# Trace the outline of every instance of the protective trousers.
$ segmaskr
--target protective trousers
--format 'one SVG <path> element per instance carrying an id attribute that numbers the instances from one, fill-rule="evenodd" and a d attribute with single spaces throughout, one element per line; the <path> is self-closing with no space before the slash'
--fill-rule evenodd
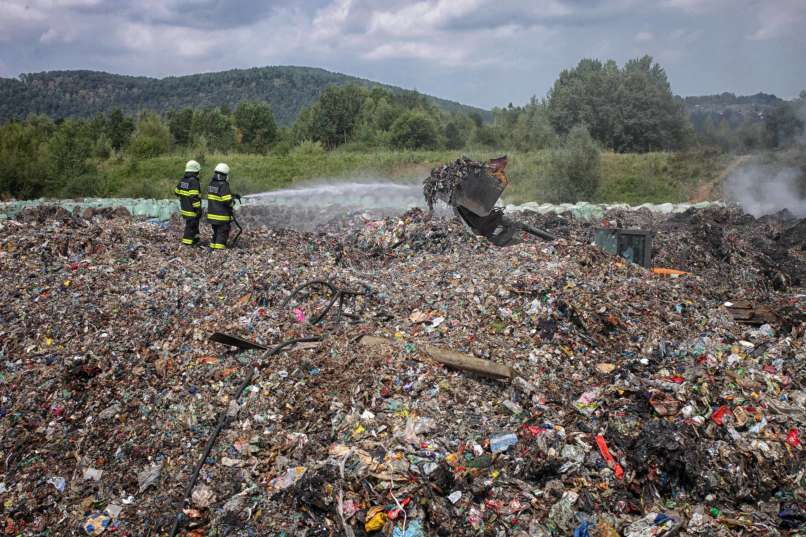
<path id="1" fill-rule="evenodd" d="M 227 224 L 215 225 L 212 226 L 213 230 L 213 235 L 212 240 L 210 244 L 210 248 L 215 249 L 222 249 L 226 248 L 228 236 L 230 232 L 230 223 L 225 223 Z"/>
<path id="2" fill-rule="evenodd" d="M 199 236 L 199 227 L 201 216 L 198 216 L 193 218 L 185 218 L 185 226 L 183 236 L 181 240 L 182 243 L 188 245 L 194 245 L 198 243 L 200 239 Z"/>

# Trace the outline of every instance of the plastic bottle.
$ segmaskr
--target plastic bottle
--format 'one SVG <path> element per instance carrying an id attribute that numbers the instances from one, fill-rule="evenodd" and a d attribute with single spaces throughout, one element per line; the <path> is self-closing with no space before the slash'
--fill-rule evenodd
<path id="1" fill-rule="evenodd" d="M 501 435 L 490 438 L 490 448 L 493 453 L 499 453 L 507 450 L 518 443 L 518 439 L 517 434 L 511 433 Z"/>

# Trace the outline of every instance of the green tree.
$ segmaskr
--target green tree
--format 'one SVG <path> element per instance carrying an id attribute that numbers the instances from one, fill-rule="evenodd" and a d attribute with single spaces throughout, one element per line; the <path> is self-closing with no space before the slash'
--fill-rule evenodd
<path id="1" fill-rule="evenodd" d="M 233 117 L 235 126 L 240 134 L 241 143 L 249 152 L 265 153 L 277 137 L 277 129 L 271 108 L 268 104 L 257 102 L 242 102 L 236 107 Z"/>
<path id="2" fill-rule="evenodd" d="M 616 119 L 618 113 L 617 108 L 616 96 L 620 80 L 620 72 L 615 62 L 609 61 L 605 63 L 591 59 L 582 59 L 574 69 L 563 70 L 549 93 L 548 102 L 548 113 L 552 124 L 559 134 L 566 135 L 574 126 L 583 124 L 588 126 L 592 135 L 606 146 L 613 147 L 615 134 L 617 130 Z"/>
<path id="3" fill-rule="evenodd" d="M 394 147 L 410 149 L 433 149 L 437 147 L 438 143 L 438 132 L 435 123 L 425 112 L 419 111 L 410 111 L 404 113 L 395 121 L 390 130 L 391 136 L 391 142 Z"/>
<path id="4" fill-rule="evenodd" d="M 463 148 L 466 142 L 466 139 L 462 130 L 457 121 L 453 120 L 445 125 L 444 133 L 445 139 L 445 144 L 446 148 L 454 150 Z"/>
<path id="5" fill-rule="evenodd" d="M 101 133 L 96 139 L 93 145 L 93 156 L 99 159 L 107 159 L 111 156 L 112 152 L 112 147 L 111 142 L 105 132 L 101 132 Z"/>
<path id="6" fill-rule="evenodd" d="M 375 127 L 379 130 L 384 131 L 388 131 L 394 122 L 403 111 L 400 107 L 393 106 L 390 101 L 385 95 L 376 101 L 376 104 L 374 114 Z"/>
<path id="7" fill-rule="evenodd" d="M 775 148 L 784 147 L 792 142 L 797 141 L 803 136 L 804 132 L 805 118 L 798 117 L 798 101 L 792 102 L 784 102 L 773 109 L 765 118 L 765 128 L 769 147 Z M 803 110 L 806 116 L 806 104 L 802 104 Z"/>
<path id="8" fill-rule="evenodd" d="M 557 136 L 551 124 L 546 107 L 533 97 L 530 103 L 520 111 L 510 133 L 510 146 L 520 150 L 539 150 L 551 147 L 557 143 Z"/>
<path id="9" fill-rule="evenodd" d="M 685 146 L 688 124 L 683 105 L 674 98 L 665 71 L 647 55 L 639 59 L 627 61 L 623 69 L 617 100 L 620 120 L 614 138 L 613 149 L 622 152 L 644 152 L 662 150 L 672 150 Z"/>
<path id="10" fill-rule="evenodd" d="M 214 151 L 228 151 L 235 145 L 235 129 L 232 124 L 230 116 L 223 113 L 221 109 L 217 108 L 196 109 L 193 115 L 191 137 L 194 145 L 198 145 L 201 137 L 205 139 L 207 149 Z"/>
<path id="11" fill-rule="evenodd" d="M 627 62 L 621 70 L 612 60 L 605 63 L 590 59 L 584 59 L 573 69 L 563 71 L 549 93 L 547 104 L 548 116 L 554 128 L 559 134 L 564 135 L 577 125 L 585 125 L 593 138 L 606 147 L 621 152 L 637 151 L 672 150 L 685 146 L 691 131 L 683 105 L 672 93 L 665 71 L 647 55 Z"/>
<path id="12" fill-rule="evenodd" d="M 548 201 L 558 203 L 573 203 L 579 201 L 594 201 L 601 178 L 601 165 L 599 148 L 585 127 L 577 126 L 570 131 L 562 147 L 551 152 L 547 169 Z"/>
<path id="13" fill-rule="evenodd" d="M 96 170 L 90 161 L 93 155 L 94 143 L 91 126 L 87 122 L 79 120 L 66 120 L 58 124 L 47 144 L 48 180 L 45 192 L 50 195 L 65 197 L 93 195 L 97 192 L 98 180 Z"/>
<path id="14" fill-rule="evenodd" d="M 376 127 L 375 120 L 378 101 L 374 98 L 372 93 L 365 98 L 358 115 L 352 141 L 367 147 L 376 146 L 381 144 L 382 132 Z"/>
<path id="15" fill-rule="evenodd" d="M 472 142 L 477 145 L 489 148 L 501 148 L 506 145 L 507 134 L 504 129 L 494 124 L 483 124 L 482 126 L 475 129 L 472 136 Z"/>
<path id="16" fill-rule="evenodd" d="M 310 109 L 309 116 L 305 118 L 306 123 L 303 137 L 321 142 L 326 148 L 331 149 L 339 145 L 350 141 L 356 126 L 356 120 L 367 93 L 366 88 L 351 84 L 343 86 L 329 86 L 322 93 L 321 97 Z"/>
<path id="17" fill-rule="evenodd" d="M 128 143 L 135 128 L 134 121 L 129 117 L 125 116 L 119 108 L 117 108 L 107 114 L 105 124 L 105 132 L 113 149 L 119 151 Z"/>
<path id="18" fill-rule="evenodd" d="M 86 123 L 79 120 L 68 119 L 59 124 L 48 144 L 48 154 L 52 176 L 57 183 L 61 185 L 77 177 L 87 173 L 91 170 L 88 160 L 92 155 L 93 141 Z"/>
<path id="19" fill-rule="evenodd" d="M 0 126 L 0 185 L 0 196 L 21 199 L 26 199 L 40 196 L 44 194 L 49 182 L 51 170 L 48 164 L 47 140 L 53 127 L 52 122 L 49 122 L 49 128 L 45 129 L 31 121 L 13 122 Z"/>
<path id="20" fill-rule="evenodd" d="M 130 154 L 139 158 L 147 158 L 157 156 L 170 150 L 173 142 L 170 130 L 160 116 L 152 112 L 144 112 L 139 117 L 136 129 L 128 147 Z"/>
<path id="21" fill-rule="evenodd" d="M 184 108 L 180 110 L 172 110 L 168 112 L 167 119 L 170 132 L 177 146 L 188 147 L 191 141 L 194 112 L 192 108 Z"/>

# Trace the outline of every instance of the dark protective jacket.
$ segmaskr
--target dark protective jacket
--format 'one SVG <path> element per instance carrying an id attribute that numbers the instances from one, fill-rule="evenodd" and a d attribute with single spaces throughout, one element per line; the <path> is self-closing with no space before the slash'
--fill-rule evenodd
<path id="1" fill-rule="evenodd" d="M 208 203 L 207 212 L 207 219 L 209 223 L 213 225 L 229 223 L 232 219 L 232 213 L 234 201 L 226 176 L 215 174 L 208 187 L 207 194 Z"/>
<path id="2" fill-rule="evenodd" d="M 202 209 L 201 208 L 200 183 L 197 174 L 188 172 L 179 182 L 175 190 L 175 194 L 179 197 L 180 203 L 180 214 L 186 218 L 196 218 L 201 216 Z"/>

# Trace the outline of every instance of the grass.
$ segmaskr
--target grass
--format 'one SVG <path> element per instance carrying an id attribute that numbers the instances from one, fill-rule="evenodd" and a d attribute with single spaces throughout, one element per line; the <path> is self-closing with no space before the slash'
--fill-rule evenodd
<path id="1" fill-rule="evenodd" d="M 646 203 L 685 202 L 699 184 L 714 180 L 731 158 L 712 152 L 693 151 L 695 152 L 630 154 L 601 153 L 601 180 L 596 197 L 592 202 L 637 204 Z M 547 192 L 547 180 L 545 173 L 549 157 L 549 150 L 531 153 L 513 154 L 508 171 L 512 184 L 507 193 L 507 201 L 518 203 L 545 199 Z"/>
<path id="2" fill-rule="evenodd" d="M 697 186 L 716 178 L 729 160 L 720 154 L 706 151 L 693 151 L 677 153 L 622 154 L 608 153 L 602 155 L 602 180 L 597 197 L 600 201 L 608 203 L 621 202 L 636 204 L 648 202 L 686 202 Z"/>
<path id="3" fill-rule="evenodd" d="M 475 159 L 486 159 L 502 155 L 500 151 L 479 150 L 449 151 L 337 150 L 328 152 L 313 144 L 303 144 L 285 155 L 217 154 L 198 155 L 180 153 L 139 160 L 127 158 L 113 158 L 98 165 L 106 180 L 106 189 L 112 196 L 159 198 L 173 197 L 173 189 L 187 159 L 194 158 L 202 163 L 202 182 L 206 183 L 216 162 L 227 162 L 232 170 L 231 179 L 233 190 L 246 194 L 285 188 L 297 183 L 320 179 L 360 179 L 382 178 L 403 181 L 424 179 L 434 166 L 454 160 L 464 153 Z M 596 202 L 656 203 L 686 201 L 696 186 L 717 176 L 726 163 L 726 157 L 714 153 L 690 152 L 680 153 L 619 154 L 603 153 L 601 158 L 602 178 Z M 509 152 L 508 174 L 512 182 L 503 201 L 517 203 L 544 199 L 546 191 L 545 171 L 549 151 L 533 152 Z"/>
<path id="4" fill-rule="evenodd" d="M 357 152 L 335 151 L 315 151 L 293 151 L 286 155 L 208 154 L 202 160 L 202 182 L 206 182 L 212 174 L 212 169 L 217 162 L 225 162 L 231 167 L 231 181 L 233 190 L 245 194 L 261 192 L 287 187 L 299 182 L 327 178 L 385 178 L 399 180 L 413 180 L 427 176 L 431 168 L 457 157 L 453 152 L 409 151 L 387 151 Z M 126 158 L 101 164 L 101 168 L 110 178 L 114 195 L 125 197 L 152 197 L 157 198 L 172 197 L 176 181 L 181 176 L 185 161 L 198 156 L 187 154 L 174 154 L 136 161 Z"/>

